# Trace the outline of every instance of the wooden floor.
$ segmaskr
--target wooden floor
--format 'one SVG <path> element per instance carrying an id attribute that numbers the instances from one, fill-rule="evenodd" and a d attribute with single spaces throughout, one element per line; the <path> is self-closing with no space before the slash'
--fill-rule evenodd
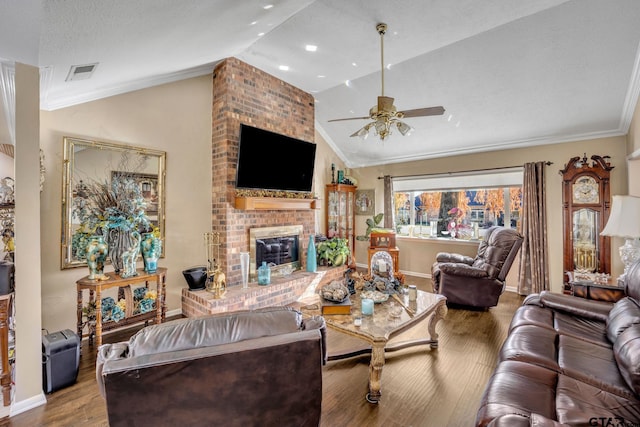
<path id="1" fill-rule="evenodd" d="M 411 348 L 388 354 L 382 376 L 382 398 L 378 405 L 367 403 L 364 397 L 367 390 L 368 357 L 330 362 L 324 368 L 323 381 L 322 426 L 332 427 L 349 426 L 416 426 L 473 426 L 478 405 L 486 383 L 495 366 L 499 349 L 506 336 L 508 325 L 515 310 L 521 303 L 522 297 L 506 291 L 501 297 L 499 305 L 487 311 L 473 311 L 450 307 L 447 317 L 438 324 L 439 348 L 434 350 L 427 346 Z M 0 426 L 108 426 L 105 403 L 99 395 L 95 379 L 95 358 L 86 356 L 92 352 L 85 339 L 77 384 L 47 395 L 47 404 L 13 417 L 0 419 Z M 328 344 L 330 351 L 361 344 L 357 340 L 329 329 Z M 112 332 L 104 337 L 105 343 L 126 340 L 135 330 Z M 404 339 L 427 335 L 426 321 L 397 338 Z M 407 282 L 417 284 L 419 289 L 431 291 L 430 280 L 409 277 Z"/>

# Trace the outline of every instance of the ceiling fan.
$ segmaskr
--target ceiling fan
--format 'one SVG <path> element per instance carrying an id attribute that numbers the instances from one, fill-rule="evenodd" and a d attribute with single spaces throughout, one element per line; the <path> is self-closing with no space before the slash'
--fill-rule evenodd
<path id="1" fill-rule="evenodd" d="M 442 106 L 430 107 L 401 111 L 398 111 L 393 104 L 394 98 L 384 96 L 384 38 L 387 28 L 386 23 L 378 23 L 376 29 L 380 35 L 381 45 L 381 74 L 382 78 L 381 95 L 377 99 L 377 104 L 370 109 L 369 116 L 328 120 L 330 122 L 352 120 L 371 119 L 372 121 L 350 136 L 365 139 L 368 137 L 370 129 L 373 128 L 375 132 L 379 136 L 381 140 L 385 140 L 391 133 L 392 126 L 396 126 L 403 136 L 409 135 L 413 128 L 399 119 L 408 118 L 441 115 L 446 111 Z"/>

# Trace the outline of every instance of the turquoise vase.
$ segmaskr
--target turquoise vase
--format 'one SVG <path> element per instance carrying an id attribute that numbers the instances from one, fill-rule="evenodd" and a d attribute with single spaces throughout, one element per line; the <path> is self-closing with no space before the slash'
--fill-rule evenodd
<path id="1" fill-rule="evenodd" d="M 88 279 L 93 280 L 102 279 L 104 276 L 104 263 L 108 254 L 108 246 L 105 242 L 102 236 L 91 236 L 86 248 L 86 258 L 90 274 L 89 273 Z"/>
<path id="2" fill-rule="evenodd" d="M 309 236 L 309 242 L 307 250 L 307 268 L 306 268 L 308 272 L 317 272 L 317 259 L 315 243 L 315 237 L 313 234 Z"/>
<path id="3" fill-rule="evenodd" d="M 257 269 L 258 283 L 258 285 L 269 285 L 270 283 L 270 275 L 271 271 L 268 265 L 263 261 L 261 266 Z"/>
<path id="4" fill-rule="evenodd" d="M 157 270 L 157 263 L 162 251 L 162 241 L 152 233 L 142 233 L 142 239 L 140 243 L 140 249 L 144 262 L 144 270 L 148 273 L 155 273 Z"/>

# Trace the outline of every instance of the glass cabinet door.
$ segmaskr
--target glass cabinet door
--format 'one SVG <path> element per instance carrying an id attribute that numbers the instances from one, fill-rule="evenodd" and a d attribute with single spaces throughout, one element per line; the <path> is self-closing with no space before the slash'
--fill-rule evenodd
<path id="1" fill-rule="evenodd" d="M 356 187 L 352 185 L 338 184 L 330 184 L 326 186 L 325 194 L 326 202 L 326 232 L 328 238 L 338 237 L 341 238 L 346 238 L 351 252 L 351 256 L 354 257 L 355 227 L 354 205 L 355 201 L 355 193 Z"/>

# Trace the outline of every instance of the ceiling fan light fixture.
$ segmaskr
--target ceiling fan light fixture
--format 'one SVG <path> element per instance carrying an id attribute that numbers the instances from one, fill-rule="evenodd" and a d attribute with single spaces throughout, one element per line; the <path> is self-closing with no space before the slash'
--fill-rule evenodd
<path id="1" fill-rule="evenodd" d="M 364 141 L 365 140 L 366 140 L 369 134 L 369 131 L 371 124 L 367 124 L 367 125 L 360 129 L 356 132 L 349 136 L 352 137 L 357 137 Z"/>
<path id="2" fill-rule="evenodd" d="M 412 132 L 414 129 L 410 126 L 404 122 L 398 121 L 397 123 L 397 127 L 400 132 L 403 136 L 409 136 Z"/>

